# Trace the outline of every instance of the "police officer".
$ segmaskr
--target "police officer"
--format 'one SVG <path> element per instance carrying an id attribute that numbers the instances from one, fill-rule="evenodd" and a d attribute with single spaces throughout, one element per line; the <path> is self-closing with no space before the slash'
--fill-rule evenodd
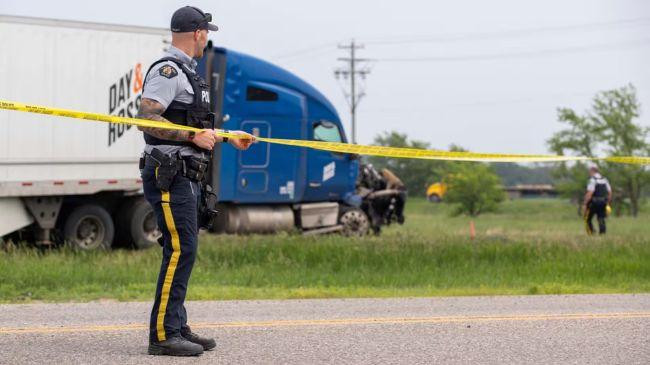
<path id="1" fill-rule="evenodd" d="M 393 172 L 385 168 L 381 170 L 381 174 L 387 184 L 386 188 L 396 190 L 400 192 L 394 196 L 394 207 L 395 215 L 399 224 L 403 224 L 405 220 L 403 213 L 404 209 L 407 192 L 406 188 L 403 182 Z"/>
<path id="2" fill-rule="evenodd" d="M 211 22 L 211 15 L 193 7 L 187 6 L 177 10 L 171 18 L 172 44 L 162 57 L 151 66 L 145 78 L 142 99 L 138 117 L 146 119 L 195 127 L 203 130 L 197 133 L 155 128 L 142 128 L 146 145 L 141 164 L 144 196 L 154 209 L 162 235 L 160 242 L 163 247 L 162 262 L 150 322 L 149 354 L 183 356 L 197 355 L 216 346 L 214 339 L 204 338 L 192 332 L 187 323 L 187 315 L 184 305 L 188 282 L 197 252 L 197 236 L 199 228 L 199 212 L 207 209 L 201 205 L 208 193 L 205 189 L 204 176 L 210 162 L 211 151 L 216 143 L 228 142 L 237 149 L 247 149 L 254 140 L 253 136 L 240 131 L 236 131 L 241 137 L 228 139 L 217 136 L 214 131 L 214 116 L 210 111 L 210 98 L 208 85 L 195 70 L 197 63 L 194 59 L 202 57 L 207 41 L 208 32 L 219 30 Z"/>
<path id="3" fill-rule="evenodd" d="M 594 229 L 592 221 L 595 214 L 597 217 L 600 234 L 606 234 L 606 226 L 605 219 L 607 215 L 607 207 L 610 203 L 612 198 L 612 189 L 607 179 L 601 175 L 597 167 L 591 167 L 589 171 L 590 177 L 587 186 L 587 191 L 584 197 L 583 208 L 584 215 L 586 222 L 586 229 L 588 234 L 591 235 L 594 233 Z"/>

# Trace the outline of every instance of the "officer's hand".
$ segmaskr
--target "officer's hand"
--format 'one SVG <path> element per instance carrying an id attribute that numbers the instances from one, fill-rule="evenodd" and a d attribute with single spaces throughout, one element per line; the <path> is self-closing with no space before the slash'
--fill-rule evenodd
<path id="1" fill-rule="evenodd" d="M 251 144 L 255 142 L 255 136 L 243 131 L 232 131 L 231 133 L 241 136 L 240 138 L 230 138 L 229 143 L 236 148 L 240 150 L 245 150 L 249 148 Z"/>
<path id="2" fill-rule="evenodd" d="M 212 150 L 216 142 L 216 136 L 214 130 L 210 129 L 205 129 L 200 132 L 196 133 L 192 141 L 194 144 L 203 149 Z"/>

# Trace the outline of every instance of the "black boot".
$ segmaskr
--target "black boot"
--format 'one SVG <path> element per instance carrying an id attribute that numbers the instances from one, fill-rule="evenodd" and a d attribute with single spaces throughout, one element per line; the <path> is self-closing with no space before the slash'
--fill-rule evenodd
<path id="1" fill-rule="evenodd" d="M 209 338 L 205 338 L 193 333 L 189 327 L 181 328 L 181 336 L 192 343 L 197 344 L 202 346 L 203 350 L 207 351 L 212 349 L 216 347 L 216 343 L 214 339 Z"/>
<path id="2" fill-rule="evenodd" d="M 148 349 L 148 353 L 151 355 L 184 356 L 197 356 L 203 354 L 203 347 L 184 338 L 184 337 L 179 336 L 177 337 L 173 337 L 161 342 L 150 342 Z"/>

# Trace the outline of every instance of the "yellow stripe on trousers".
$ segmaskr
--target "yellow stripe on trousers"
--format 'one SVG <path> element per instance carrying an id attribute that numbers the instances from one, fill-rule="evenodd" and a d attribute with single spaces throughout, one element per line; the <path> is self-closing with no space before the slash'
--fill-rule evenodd
<path id="1" fill-rule="evenodd" d="M 166 340 L 166 335 L 164 327 L 164 320 L 168 302 L 171 287 L 178 262 L 181 252 L 179 236 L 176 229 L 170 205 L 170 192 L 162 192 L 162 203 L 161 201 L 165 221 L 167 228 L 171 236 L 171 242 L 173 251 L 168 264 L 162 289 L 157 318 L 157 336 L 159 341 L 163 341 Z"/>

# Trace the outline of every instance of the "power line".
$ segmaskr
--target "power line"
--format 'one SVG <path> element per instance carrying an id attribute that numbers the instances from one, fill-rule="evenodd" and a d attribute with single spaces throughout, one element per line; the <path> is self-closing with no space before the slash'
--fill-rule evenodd
<path id="1" fill-rule="evenodd" d="M 571 25 L 552 27 L 541 27 L 491 32 L 471 33 L 454 34 L 434 36 L 422 35 L 424 36 L 415 36 L 372 38 L 364 40 L 364 44 L 381 45 L 398 45 L 416 43 L 427 43 L 450 42 L 480 40 L 497 39 L 504 38 L 530 36 L 541 33 L 574 31 L 577 30 L 588 30 L 597 29 L 605 27 L 620 26 L 650 25 L 650 18 L 638 18 L 634 19 L 628 19 L 606 22 L 590 23 L 575 25 Z"/>
<path id="2" fill-rule="evenodd" d="M 494 60 L 508 58 L 522 58 L 576 53 L 624 48 L 642 46 L 650 44 L 650 39 L 642 39 L 628 42 L 585 46 L 572 47 L 553 49 L 546 49 L 534 51 L 529 51 L 506 53 L 482 54 L 459 56 L 443 56 L 391 58 L 379 58 L 374 60 L 384 62 L 444 62 L 467 61 Z"/>
<path id="3" fill-rule="evenodd" d="M 633 19 L 627 19 L 605 22 L 588 23 L 575 25 L 569 25 L 553 27 L 547 27 L 527 28 L 503 31 L 492 32 L 470 33 L 453 34 L 433 36 L 429 35 L 393 37 L 385 37 L 369 38 L 364 41 L 364 44 L 383 45 L 397 45 L 413 43 L 426 43 L 468 41 L 493 39 L 528 36 L 540 33 L 565 31 L 597 29 L 602 27 L 621 26 L 650 25 L 650 18 L 637 18 Z M 324 53 L 328 50 L 332 49 L 336 49 L 337 42 L 331 41 L 277 55 L 276 58 L 281 59 L 292 58 Z"/>
<path id="4" fill-rule="evenodd" d="M 282 63 L 284 64 L 288 64 L 298 62 L 304 62 L 304 58 L 302 57 L 309 57 L 309 59 L 321 58 L 321 56 L 335 52 L 337 49 L 333 47 L 334 48 L 328 49 L 323 49 L 309 53 L 310 54 L 304 54 L 282 59 Z"/>
<path id="5" fill-rule="evenodd" d="M 334 74 L 337 79 L 350 80 L 350 93 L 343 92 L 350 108 L 351 118 L 352 143 L 356 143 L 356 109 L 361 99 L 365 96 L 365 92 L 363 90 L 359 91 L 357 89 L 357 77 L 361 77 L 364 80 L 371 70 L 367 68 L 359 68 L 360 63 L 369 61 L 369 59 L 357 58 L 356 51 L 364 48 L 364 45 L 356 44 L 354 40 L 352 40 L 349 45 L 339 45 L 338 49 L 349 50 L 351 56 L 347 57 L 338 58 L 339 61 L 346 62 L 346 67 L 335 69 Z"/>
<path id="6" fill-rule="evenodd" d="M 306 48 L 305 48 L 275 56 L 280 59 L 297 57 L 307 55 L 328 49 L 332 49 L 336 46 L 336 42 L 328 42 L 330 43 L 325 43 L 318 45 Z"/>

